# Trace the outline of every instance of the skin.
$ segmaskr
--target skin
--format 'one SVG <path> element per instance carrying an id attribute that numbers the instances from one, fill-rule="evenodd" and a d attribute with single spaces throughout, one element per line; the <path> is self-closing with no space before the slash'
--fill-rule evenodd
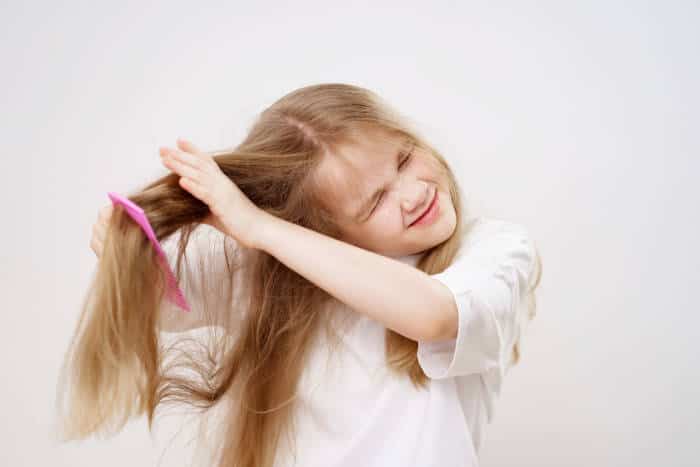
<path id="1" fill-rule="evenodd" d="M 377 134 L 369 132 L 360 142 L 339 148 L 336 152 L 324 158 L 319 168 L 320 173 L 334 202 L 331 207 L 341 224 L 344 241 L 386 256 L 395 257 L 419 253 L 445 241 L 456 228 L 456 213 L 449 194 L 448 181 L 437 160 L 425 150 L 414 146 L 404 147 L 400 161 L 404 163 L 398 168 L 396 153 L 401 149 L 401 140 L 382 138 Z M 431 200 L 434 190 L 438 190 L 439 216 L 431 225 L 408 226 L 424 212 Z M 367 199 L 386 183 L 387 190 L 371 214 L 361 216 L 359 220 L 353 218 L 359 209 L 360 201 Z M 410 158 L 403 162 L 410 150 Z M 330 187 L 341 187 L 332 191 Z"/>
<path id="2" fill-rule="evenodd" d="M 345 148 L 340 154 L 353 160 L 349 171 L 339 171 L 336 158 L 324 167 L 324 175 L 348 175 L 358 168 L 364 173 L 379 173 L 364 178 L 360 188 L 369 190 L 377 187 L 377 179 L 389 184 L 388 198 L 381 202 L 386 204 L 360 223 L 350 221 L 351 208 L 358 205 L 349 201 L 338 215 L 343 217 L 343 231 L 349 241 L 339 240 L 271 215 L 255 206 L 235 184 L 223 174 L 212 158 L 187 141 L 178 140 L 178 149 L 160 147 L 161 162 L 180 177 L 180 186 L 208 205 L 211 212 L 208 223 L 235 239 L 243 246 L 263 250 L 358 312 L 366 315 L 398 333 L 417 341 L 431 341 L 455 338 L 457 332 L 458 316 L 456 304 L 451 292 L 445 285 L 422 271 L 389 257 L 420 252 L 446 239 L 453 232 L 455 215 L 451 203 L 447 202 L 441 206 L 442 213 L 431 225 L 408 227 L 426 205 L 429 193 L 436 187 L 442 199 L 449 200 L 445 190 L 447 185 L 436 165 L 425 153 L 415 152 L 416 159 L 403 166 L 399 173 L 391 167 L 397 145 L 368 138 L 360 145 Z"/>

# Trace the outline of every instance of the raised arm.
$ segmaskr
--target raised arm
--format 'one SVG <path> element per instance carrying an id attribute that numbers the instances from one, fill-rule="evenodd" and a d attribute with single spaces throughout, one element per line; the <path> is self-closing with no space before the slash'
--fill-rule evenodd
<path id="1" fill-rule="evenodd" d="M 160 152 L 164 165 L 180 175 L 180 185 L 208 205 L 218 222 L 219 228 L 247 247 L 263 250 L 274 256 L 284 264 L 357 311 L 364 313 L 406 337 L 416 340 L 432 340 L 440 337 L 454 311 L 454 300 L 449 291 L 443 284 L 421 271 L 401 262 L 335 239 L 267 213 L 256 206 L 222 171 L 212 156 L 202 152 L 186 141 L 178 141 L 180 149 L 161 148 Z"/>
<path id="2" fill-rule="evenodd" d="M 276 257 L 280 261 L 355 310 L 365 314 L 393 330 L 411 339 L 426 341 L 438 339 L 454 311 L 453 297 L 444 285 L 424 272 L 409 265 L 336 239 L 273 216 L 269 217 L 258 239 L 257 247 Z"/>

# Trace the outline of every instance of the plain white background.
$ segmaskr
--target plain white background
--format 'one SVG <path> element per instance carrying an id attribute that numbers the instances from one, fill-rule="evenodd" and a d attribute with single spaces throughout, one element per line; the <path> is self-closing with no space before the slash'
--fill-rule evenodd
<path id="1" fill-rule="evenodd" d="M 225 2 L 195 5 L 191 2 L 12 2 L 0 4 L 3 247 L 0 276 L 3 304 L 0 464 L 4 466 L 186 466 L 187 439 L 170 439 L 181 419 L 164 418 L 152 440 L 143 419 L 134 420 L 117 437 L 59 445 L 53 438 L 55 384 L 60 363 L 97 260 L 88 244 L 98 209 L 109 202 L 106 191 L 128 193 L 165 172 L 156 149 L 184 136 L 207 150 L 238 143 L 257 113 L 293 88 L 321 82 L 346 82 L 372 88 L 415 122 L 451 162 L 459 176 L 472 214 L 490 215 L 525 223 L 538 243 L 544 264 L 538 315 L 525 342 L 523 360 L 509 375 L 482 453 L 483 466 L 696 466 L 700 414 L 697 340 L 700 327 L 696 298 L 699 288 L 698 153 L 700 8 L 696 2 L 548 1 L 470 2 Z"/>

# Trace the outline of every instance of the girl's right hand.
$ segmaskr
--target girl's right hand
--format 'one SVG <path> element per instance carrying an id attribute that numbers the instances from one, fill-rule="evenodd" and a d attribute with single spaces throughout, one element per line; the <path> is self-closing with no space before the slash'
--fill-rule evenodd
<path id="1" fill-rule="evenodd" d="M 102 253 L 105 235 L 108 224 L 113 211 L 113 204 L 111 203 L 104 206 L 98 211 L 98 218 L 92 228 L 92 237 L 90 243 L 91 248 L 99 259 Z"/>
<path id="2" fill-rule="evenodd" d="M 159 151 L 163 165 L 179 176 L 178 182 L 180 186 L 209 207 L 210 214 L 202 221 L 215 227 L 223 233 L 234 238 L 239 245 L 248 248 L 258 248 L 260 233 L 265 230 L 265 226 L 272 215 L 256 206 L 234 182 L 224 174 L 211 153 L 202 152 L 188 141 L 178 138 L 177 143 L 178 149 L 160 147 Z"/>

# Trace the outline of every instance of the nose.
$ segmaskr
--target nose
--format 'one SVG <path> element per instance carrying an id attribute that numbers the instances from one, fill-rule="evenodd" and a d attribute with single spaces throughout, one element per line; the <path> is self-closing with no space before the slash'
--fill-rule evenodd
<path id="1" fill-rule="evenodd" d="M 413 184 L 410 188 L 406 188 L 402 193 L 402 206 L 405 211 L 410 212 L 419 207 L 424 205 L 430 193 L 428 184 L 424 182 L 419 182 L 421 183 Z"/>

